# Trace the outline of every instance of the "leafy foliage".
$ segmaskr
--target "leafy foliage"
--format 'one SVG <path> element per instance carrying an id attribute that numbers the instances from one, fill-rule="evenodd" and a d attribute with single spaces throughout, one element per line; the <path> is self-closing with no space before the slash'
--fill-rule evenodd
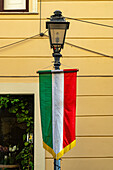
<path id="1" fill-rule="evenodd" d="M 27 134 L 29 134 L 33 133 L 34 123 L 32 113 L 32 108 L 30 100 L 27 100 L 29 99 L 24 97 L 13 95 L 3 95 L 5 96 L 0 96 L 0 109 L 8 109 L 9 113 L 15 114 L 17 118 L 17 122 L 20 123 L 25 123 L 27 128 L 26 127 L 26 132 L 23 136 L 24 146 L 23 148 L 17 156 L 16 159 L 21 161 L 22 168 L 20 169 L 27 170 L 33 170 L 33 142 L 29 140 L 27 143 Z"/>

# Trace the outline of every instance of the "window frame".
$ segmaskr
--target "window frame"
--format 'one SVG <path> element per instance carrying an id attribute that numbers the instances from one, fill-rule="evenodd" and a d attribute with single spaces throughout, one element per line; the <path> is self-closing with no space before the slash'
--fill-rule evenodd
<path id="1" fill-rule="evenodd" d="M 29 0 L 26 0 L 26 9 L 19 9 L 5 10 L 4 7 L 4 0 L 0 0 L 0 12 L 10 12 L 8 13 L 13 12 L 29 12 Z"/>
<path id="2" fill-rule="evenodd" d="M 43 149 L 42 140 L 42 136 L 40 126 L 41 128 L 40 114 L 40 110 L 39 105 L 40 107 L 39 100 L 39 92 L 38 94 L 39 88 L 39 83 L 32 81 L 34 82 L 28 82 L 30 81 L 26 79 L 22 79 L 18 80 L 18 78 L 12 78 L 8 79 L 5 79 L 5 82 L 4 79 L 0 79 L 0 93 L 1 95 L 6 94 L 27 94 L 34 94 L 34 170 L 41 169 L 41 170 L 45 170 L 45 150 Z"/>

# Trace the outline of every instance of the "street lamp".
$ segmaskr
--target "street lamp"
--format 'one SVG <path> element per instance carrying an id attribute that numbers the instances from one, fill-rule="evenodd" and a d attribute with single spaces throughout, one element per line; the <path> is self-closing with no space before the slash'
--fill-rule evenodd
<path id="1" fill-rule="evenodd" d="M 57 10 L 53 13 L 55 14 L 51 16 L 50 21 L 46 22 L 46 30 L 47 28 L 49 33 L 50 45 L 52 49 L 53 47 L 53 56 L 55 59 L 54 66 L 56 71 L 57 70 L 58 70 L 61 64 L 60 62 L 60 58 L 62 55 L 60 53 L 61 49 L 63 49 L 64 44 L 65 40 L 66 32 L 69 27 L 69 22 L 66 22 L 65 18 L 62 16 L 62 12 L 58 10 Z"/>
<path id="2" fill-rule="evenodd" d="M 50 41 L 50 45 L 52 49 L 53 47 L 53 56 L 55 60 L 54 63 L 55 70 L 59 70 L 60 68 L 61 63 L 60 62 L 60 58 L 62 55 L 60 53 L 61 49 L 63 49 L 65 40 L 66 32 L 68 28 L 69 30 L 69 24 L 71 23 L 67 22 L 66 22 L 65 18 L 62 16 L 62 12 L 58 10 L 57 10 L 53 13 L 55 14 L 51 16 L 50 21 L 46 22 L 46 29 L 48 29 L 49 37 Z M 60 170 L 60 159 L 58 160 L 54 159 L 54 170 Z"/>

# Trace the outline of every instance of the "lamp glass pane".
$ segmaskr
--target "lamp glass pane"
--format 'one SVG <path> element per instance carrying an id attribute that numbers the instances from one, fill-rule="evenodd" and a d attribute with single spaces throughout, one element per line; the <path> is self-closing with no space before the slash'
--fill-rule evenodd
<path id="1" fill-rule="evenodd" d="M 64 37 L 65 33 L 65 29 L 52 29 L 50 30 L 51 36 L 52 45 L 53 44 L 63 44 Z"/>
<path id="2" fill-rule="evenodd" d="M 50 25 L 49 23 L 49 28 L 51 40 L 51 44 L 54 45 L 63 45 L 65 36 L 65 32 L 67 28 L 67 23 L 51 23 Z"/>

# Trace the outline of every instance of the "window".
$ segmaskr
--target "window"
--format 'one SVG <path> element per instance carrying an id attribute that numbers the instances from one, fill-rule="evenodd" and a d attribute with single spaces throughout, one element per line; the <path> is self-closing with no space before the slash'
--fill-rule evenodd
<path id="1" fill-rule="evenodd" d="M 23 11 L 27 11 L 28 13 L 28 0 L 3 0 L 3 5 L 4 9 L 2 10 L 7 11 L 5 10 L 9 11 L 8 10 L 14 11 L 12 10 L 16 11 L 14 10 Z"/>
<path id="2" fill-rule="evenodd" d="M 0 0 L 0 12 L 29 12 L 29 0 Z"/>
<path id="3" fill-rule="evenodd" d="M 29 10 L 29 0 L 0 0 L 0 11 L 3 12 L 28 12 Z"/>

